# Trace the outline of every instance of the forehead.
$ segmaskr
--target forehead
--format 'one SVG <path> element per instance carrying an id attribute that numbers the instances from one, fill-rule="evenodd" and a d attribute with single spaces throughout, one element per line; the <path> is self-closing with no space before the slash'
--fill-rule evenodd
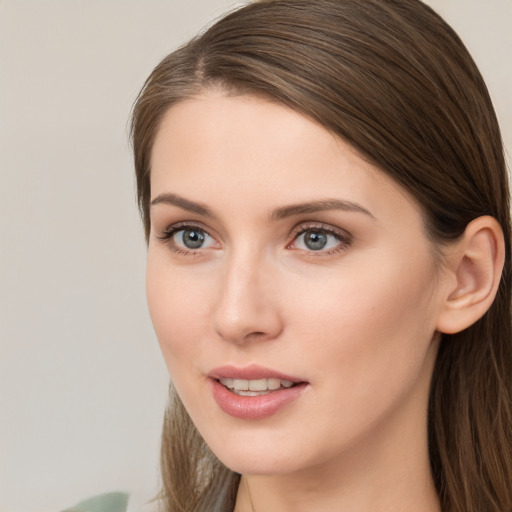
<path id="1" fill-rule="evenodd" d="M 200 200 L 229 200 L 242 206 L 255 196 L 259 196 L 257 204 L 278 206 L 284 204 L 340 195 L 348 199 L 372 203 L 375 209 L 380 203 L 390 208 L 398 204 L 393 198 L 397 195 L 416 211 L 417 205 L 407 192 L 379 169 L 361 158 L 352 147 L 317 123 L 289 108 L 259 97 L 244 95 L 233 96 L 214 89 L 176 104 L 164 116 L 156 137 L 152 155 L 151 186 L 152 197 L 160 193 L 179 193 Z"/>
<path id="2" fill-rule="evenodd" d="M 287 152 L 292 148 L 294 153 L 298 147 L 302 147 L 302 156 L 315 156 L 311 150 L 314 146 L 321 151 L 339 145 L 342 141 L 328 132 L 320 125 L 289 108 L 270 100 L 250 95 L 229 95 L 218 89 L 213 89 L 178 103 L 168 110 L 158 130 L 153 150 L 152 168 L 159 166 L 158 154 L 166 153 L 165 158 L 171 157 L 166 149 L 172 149 L 174 153 L 173 160 L 177 159 L 178 153 L 182 158 L 187 152 L 191 158 L 198 158 L 203 154 L 208 153 L 210 159 L 227 155 L 232 161 L 242 150 L 245 162 L 257 161 L 262 164 L 267 154 L 277 166 L 279 153 L 270 151 L 279 150 L 283 158 L 289 158 Z M 258 151 L 263 144 L 269 150 L 262 154 Z"/>

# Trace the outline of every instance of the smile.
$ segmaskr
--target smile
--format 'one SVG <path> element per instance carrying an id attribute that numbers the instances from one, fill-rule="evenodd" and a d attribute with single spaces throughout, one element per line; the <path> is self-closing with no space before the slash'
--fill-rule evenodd
<path id="1" fill-rule="evenodd" d="M 234 393 L 241 396 L 247 396 L 251 397 L 265 395 L 280 389 L 287 389 L 294 386 L 294 382 L 288 380 L 284 380 L 276 378 L 268 378 L 252 380 L 227 378 L 222 378 L 218 381 L 224 386 Z"/>
<path id="2" fill-rule="evenodd" d="M 231 366 L 225 366 L 214 370 L 209 374 L 212 394 L 215 401 L 222 411 L 232 417 L 245 420 L 258 420 L 266 418 L 287 409 L 302 396 L 303 392 L 309 387 L 309 383 L 300 378 L 289 376 L 268 368 L 265 368 L 255 365 L 242 368 Z"/>

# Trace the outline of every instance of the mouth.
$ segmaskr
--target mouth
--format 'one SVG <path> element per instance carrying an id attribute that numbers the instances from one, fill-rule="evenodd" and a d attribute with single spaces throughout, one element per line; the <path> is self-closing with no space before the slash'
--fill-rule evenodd
<path id="1" fill-rule="evenodd" d="M 272 378 L 252 379 L 254 380 L 229 378 L 221 378 L 217 381 L 235 395 L 253 397 L 265 395 L 279 390 L 292 388 L 300 383 L 295 382 L 286 379 Z"/>
<path id="2" fill-rule="evenodd" d="M 253 365 L 245 367 L 225 366 L 214 370 L 209 374 L 213 396 L 221 410 L 233 417 L 245 420 L 257 420 L 266 418 L 288 408 L 301 397 L 310 384 L 304 380 L 281 373 L 271 369 Z"/>

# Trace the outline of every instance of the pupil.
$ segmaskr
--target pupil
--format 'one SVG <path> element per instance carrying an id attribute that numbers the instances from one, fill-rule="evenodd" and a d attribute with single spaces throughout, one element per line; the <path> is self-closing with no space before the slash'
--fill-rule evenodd
<path id="1" fill-rule="evenodd" d="M 324 233 L 312 232 L 308 232 L 305 236 L 305 245 L 311 250 L 318 250 L 322 249 L 326 246 L 327 242 L 327 237 Z"/>
<path id="2" fill-rule="evenodd" d="M 200 231 L 194 230 L 184 230 L 182 237 L 183 242 L 186 247 L 190 249 L 196 249 L 200 248 L 203 244 L 205 239 L 204 233 Z"/>

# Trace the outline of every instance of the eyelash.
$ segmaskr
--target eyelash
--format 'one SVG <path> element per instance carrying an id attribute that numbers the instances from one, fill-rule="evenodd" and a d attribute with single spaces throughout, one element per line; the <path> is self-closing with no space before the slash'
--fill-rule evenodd
<path id="1" fill-rule="evenodd" d="M 195 223 L 182 222 L 182 223 L 175 224 L 168 227 L 162 234 L 157 237 L 161 242 L 168 245 L 172 251 L 180 255 L 187 256 L 197 256 L 201 255 L 201 249 L 193 250 L 188 250 L 176 244 L 173 240 L 174 235 L 180 231 L 188 229 L 191 230 L 197 230 L 205 233 L 211 236 L 208 232 L 208 230 Z"/>
<path id="2" fill-rule="evenodd" d="M 347 232 L 343 230 L 334 228 L 326 224 L 313 222 L 311 223 L 302 223 L 293 229 L 290 235 L 291 241 L 285 246 L 290 249 L 292 245 L 297 242 L 298 238 L 302 235 L 309 232 L 330 235 L 337 239 L 339 243 L 331 249 L 323 251 L 319 250 L 296 249 L 312 257 L 327 256 L 346 250 L 350 245 L 352 241 L 352 236 Z M 176 244 L 173 240 L 174 235 L 179 232 L 187 229 L 201 231 L 213 238 L 206 229 L 195 223 L 183 222 L 168 227 L 162 234 L 156 237 L 163 243 L 168 245 L 172 251 L 180 255 L 187 256 L 200 256 L 203 252 L 201 248 L 194 250 L 192 249 L 188 250 Z"/>
<path id="3" fill-rule="evenodd" d="M 298 249 L 312 257 L 327 256 L 341 252 L 347 249 L 350 245 L 352 241 L 352 236 L 346 231 L 329 226 L 322 223 L 313 223 L 301 224 L 294 229 L 291 234 L 291 241 L 287 246 L 287 248 L 297 241 L 300 236 L 306 233 L 310 232 L 329 235 L 333 236 L 339 243 L 331 249 L 323 251 L 321 250 L 317 251 L 311 250 Z"/>

